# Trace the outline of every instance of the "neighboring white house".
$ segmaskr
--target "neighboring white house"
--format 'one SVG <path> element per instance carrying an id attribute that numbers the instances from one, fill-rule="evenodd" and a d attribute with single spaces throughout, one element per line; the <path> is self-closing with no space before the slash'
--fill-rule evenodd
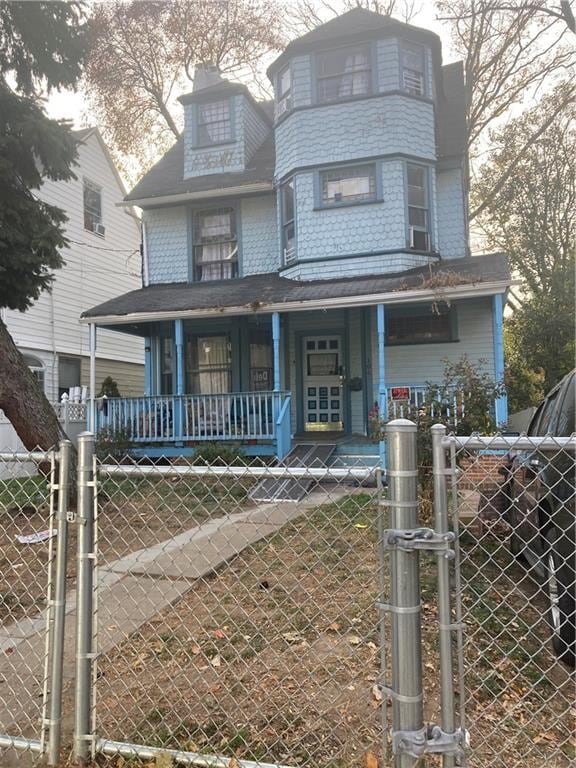
<path id="1" fill-rule="evenodd" d="M 140 221 L 129 208 L 116 206 L 127 193 L 97 127 L 73 132 L 80 142 L 78 149 L 78 164 L 74 170 L 76 178 L 69 181 L 47 181 L 37 195 L 43 200 L 64 210 L 69 218 L 64 228 L 71 246 L 62 253 L 66 263 L 56 274 L 52 291 L 43 293 L 31 309 L 25 313 L 3 309 L 3 318 L 16 344 L 39 379 L 49 400 L 56 403 L 63 392 L 73 387 L 87 386 L 89 382 L 89 346 L 88 329 L 79 323 L 80 314 L 89 307 L 141 286 Z M 96 386 L 98 391 L 105 377 L 110 376 L 117 381 L 121 395 L 137 394 L 142 391 L 144 376 L 144 352 L 142 340 L 99 328 L 96 373 Z"/>

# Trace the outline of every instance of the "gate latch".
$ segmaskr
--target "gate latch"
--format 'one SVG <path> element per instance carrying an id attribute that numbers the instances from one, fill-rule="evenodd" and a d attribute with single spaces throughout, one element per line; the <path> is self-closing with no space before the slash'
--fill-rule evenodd
<path id="1" fill-rule="evenodd" d="M 444 732 L 439 725 L 429 725 L 419 730 L 413 731 L 396 731 L 392 733 L 394 754 L 406 754 L 418 758 L 425 754 L 451 754 L 457 757 L 462 758 L 469 743 L 469 738 L 467 730 L 457 729 L 452 733 Z"/>
<path id="2" fill-rule="evenodd" d="M 432 529 L 428 528 L 418 528 L 416 529 L 392 529 L 384 532 L 384 546 L 388 549 L 395 549 L 405 551 L 423 550 L 441 552 L 446 559 L 453 559 L 455 555 L 451 545 L 455 541 L 455 536 L 453 532 L 437 533 Z"/>

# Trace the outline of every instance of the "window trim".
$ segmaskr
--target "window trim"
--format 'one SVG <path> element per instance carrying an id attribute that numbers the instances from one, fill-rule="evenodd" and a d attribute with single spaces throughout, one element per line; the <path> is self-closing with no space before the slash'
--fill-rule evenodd
<path id="1" fill-rule="evenodd" d="M 192 104 L 193 115 L 192 124 L 192 145 L 193 149 L 211 149 L 209 148 L 224 146 L 236 143 L 236 132 L 235 115 L 233 97 L 229 96 L 225 96 L 221 98 L 207 98 Z M 216 142 L 200 142 L 199 136 L 200 116 L 200 107 L 209 104 L 213 104 L 225 101 L 228 105 L 228 109 L 230 126 L 230 138 Z"/>
<path id="2" fill-rule="evenodd" d="M 453 303 L 444 314 L 449 315 L 449 338 L 443 339 L 435 339 L 393 340 L 389 338 L 389 324 L 394 314 L 397 317 L 433 317 L 435 313 L 432 310 L 431 305 L 424 304 L 424 305 L 417 304 L 415 305 L 404 305 L 397 307 L 389 307 L 387 312 L 385 336 L 385 346 L 408 346 L 438 344 L 459 343 L 458 330 L 458 319 L 456 306 Z"/>
<path id="3" fill-rule="evenodd" d="M 375 80 L 377 67 L 375 65 L 375 48 L 374 41 L 368 41 L 363 43 L 351 44 L 350 43 L 324 49 L 315 53 L 311 58 L 312 92 L 312 98 L 313 106 L 324 106 L 332 104 L 338 104 L 349 101 L 370 97 L 378 94 L 377 84 Z M 359 70 L 368 72 L 368 88 L 366 93 L 358 94 L 351 94 L 339 98 L 325 99 L 321 99 L 319 93 L 319 81 L 337 77 L 340 75 L 319 75 L 320 68 L 319 64 L 321 56 L 338 51 L 354 49 L 359 50 L 365 48 L 368 54 L 368 66 L 366 70 Z M 340 76 L 348 73 L 342 72 Z"/>
<path id="4" fill-rule="evenodd" d="M 281 234 L 280 245 L 281 243 L 281 262 L 283 266 L 292 266 L 297 260 L 297 225 L 296 196 L 296 176 L 291 176 L 283 181 L 279 188 L 279 207 Z M 293 199 L 293 218 L 289 220 L 285 219 L 284 202 L 284 187 L 292 181 Z M 292 223 L 294 231 L 293 240 L 293 255 L 289 262 L 286 258 L 286 239 L 285 234 L 287 226 Z"/>
<path id="5" fill-rule="evenodd" d="M 221 264 L 229 263 L 236 266 L 232 270 L 232 276 L 224 278 L 215 278 L 214 281 L 235 279 L 242 276 L 241 265 L 241 221 L 239 211 L 239 207 L 235 202 L 223 201 L 219 204 L 191 208 L 189 214 L 189 237 L 190 259 L 189 282 L 194 283 L 211 282 L 212 280 L 203 281 L 198 279 L 197 274 L 198 265 L 196 259 L 196 248 L 204 245 L 196 240 L 198 228 L 197 220 L 200 214 L 205 214 L 216 213 L 221 210 L 225 209 L 230 210 L 234 218 L 234 227 L 236 247 L 236 255 L 234 259 L 209 262 L 212 264 L 220 263 Z M 233 240 L 222 242 L 233 242 Z"/>
<path id="6" fill-rule="evenodd" d="M 93 191 L 99 192 L 100 198 L 100 218 L 96 225 L 104 228 L 104 221 L 103 210 L 104 206 L 103 193 L 103 187 L 84 175 L 82 178 L 83 185 L 82 189 L 83 193 L 83 225 L 84 231 L 89 232 L 100 238 L 105 239 L 105 231 L 101 233 L 97 232 L 96 229 L 90 228 L 86 226 L 86 208 L 85 193 L 86 187 L 92 187 Z"/>
<path id="7" fill-rule="evenodd" d="M 382 185 L 382 166 L 380 161 L 374 161 L 370 162 L 353 162 L 344 164 L 340 164 L 319 169 L 314 172 L 314 194 L 315 206 L 314 210 L 327 210 L 360 205 L 379 203 L 383 202 Z M 374 177 L 374 197 L 357 200 L 344 200 L 332 202 L 325 202 L 323 198 L 323 174 L 333 171 L 348 169 L 365 168 L 369 168 L 373 169 Z"/>
<path id="8" fill-rule="evenodd" d="M 232 330 L 212 330 L 205 333 L 195 329 L 190 331 L 185 330 L 184 337 L 184 375 L 185 389 L 191 390 L 187 394 L 195 395 L 226 394 L 230 394 L 234 392 L 234 357 Z M 189 343 L 197 344 L 200 339 L 209 339 L 212 338 L 226 338 L 227 350 L 229 357 L 229 364 L 225 365 L 218 365 L 192 368 L 190 357 L 187 352 Z M 227 373 L 229 382 L 228 392 L 224 393 L 206 393 L 194 392 L 192 386 L 195 374 L 198 376 L 203 373 Z"/>
<path id="9" fill-rule="evenodd" d="M 415 43 L 406 39 L 399 39 L 399 84 L 400 90 L 415 98 L 428 98 L 427 75 L 427 47 L 419 43 Z M 422 54 L 422 92 L 418 94 L 413 93 L 406 88 L 404 81 L 404 73 L 405 69 L 403 61 L 403 54 L 404 48 L 410 46 L 421 49 Z"/>
<path id="10" fill-rule="evenodd" d="M 433 253 L 435 240 L 433 225 L 432 205 L 431 182 L 431 165 L 424 162 L 420 162 L 411 160 L 407 160 L 404 165 L 405 203 L 406 227 L 406 240 L 408 251 L 420 253 Z M 409 182 L 408 173 L 410 165 L 412 166 L 424 169 L 426 175 L 424 188 L 426 196 L 426 206 L 410 205 L 409 198 Z M 410 246 L 411 239 L 410 235 L 411 229 L 420 232 L 425 232 L 428 237 L 428 248 L 424 250 Z M 427 228 L 410 224 L 410 208 L 415 208 L 427 211 Z"/>

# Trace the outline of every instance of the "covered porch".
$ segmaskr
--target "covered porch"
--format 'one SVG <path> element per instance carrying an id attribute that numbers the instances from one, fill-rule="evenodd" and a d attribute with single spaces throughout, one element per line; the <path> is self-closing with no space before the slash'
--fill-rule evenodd
<path id="1" fill-rule="evenodd" d="M 439 290 L 422 288 L 419 274 L 409 276 L 416 284 L 414 291 L 404 287 L 408 278 L 354 278 L 306 283 L 283 279 L 275 273 L 213 283 L 150 286 L 91 310 L 84 319 L 90 326 L 91 360 L 95 360 L 98 326 L 140 336 L 145 339 L 145 388 L 141 397 L 99 398 L 92 366 L 89 405 L 90 427 L 103 436 L 121 433 L 143 453 L 150 455 L 183 455 L 210 441 L 237 445 L 249 454 L 285 457 L 295 442 L 328 441 L 378 455 L 383 447 L 370 440 L 373 421 L 405 416 L 424 401 L 427 381 L 440 380 L 443 357 L 471 353 L 472 358 L 488 357 L 496 380 L 503 376 L 502 321 L 504 280 L 446 287 L 447 310 L 440 315 L 431 309 Z M 505 398 L 494 404 L 499 424 L 507 421 Z M 458 393 L 447 406 L 458 419 Z"/>

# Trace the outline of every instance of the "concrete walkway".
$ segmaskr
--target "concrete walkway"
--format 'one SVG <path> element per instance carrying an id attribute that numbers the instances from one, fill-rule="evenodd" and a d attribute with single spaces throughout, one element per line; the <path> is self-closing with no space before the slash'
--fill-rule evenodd
<path id="1" fill-rule="evenodd" d="M 289 521 L 324 503 L 332 503 L 353 489 L 340 486 L 331 486 L 329 494 L 318 488 L 298 503 L 288 502 L 263 503 L 239 513 L 216 519 L 193 528 L 181 534 L 112 562 L 100 565 L 98 571 L 98 654 L 105 654 L 136 631 L 139 627 L 191 589 L 195 580 L 208 574 L 252 544 L 278 530 Z M 45 651 L 45 615 L 41 614 L 0 629 L 0 735 L 8 732 L 34 738 L 39 738 Z M 74 591 L 69 593 L 66 603 L 66 630 L 64 675 L 65 681 L 73 679 L 76 608 L 76 595 Z"/>

